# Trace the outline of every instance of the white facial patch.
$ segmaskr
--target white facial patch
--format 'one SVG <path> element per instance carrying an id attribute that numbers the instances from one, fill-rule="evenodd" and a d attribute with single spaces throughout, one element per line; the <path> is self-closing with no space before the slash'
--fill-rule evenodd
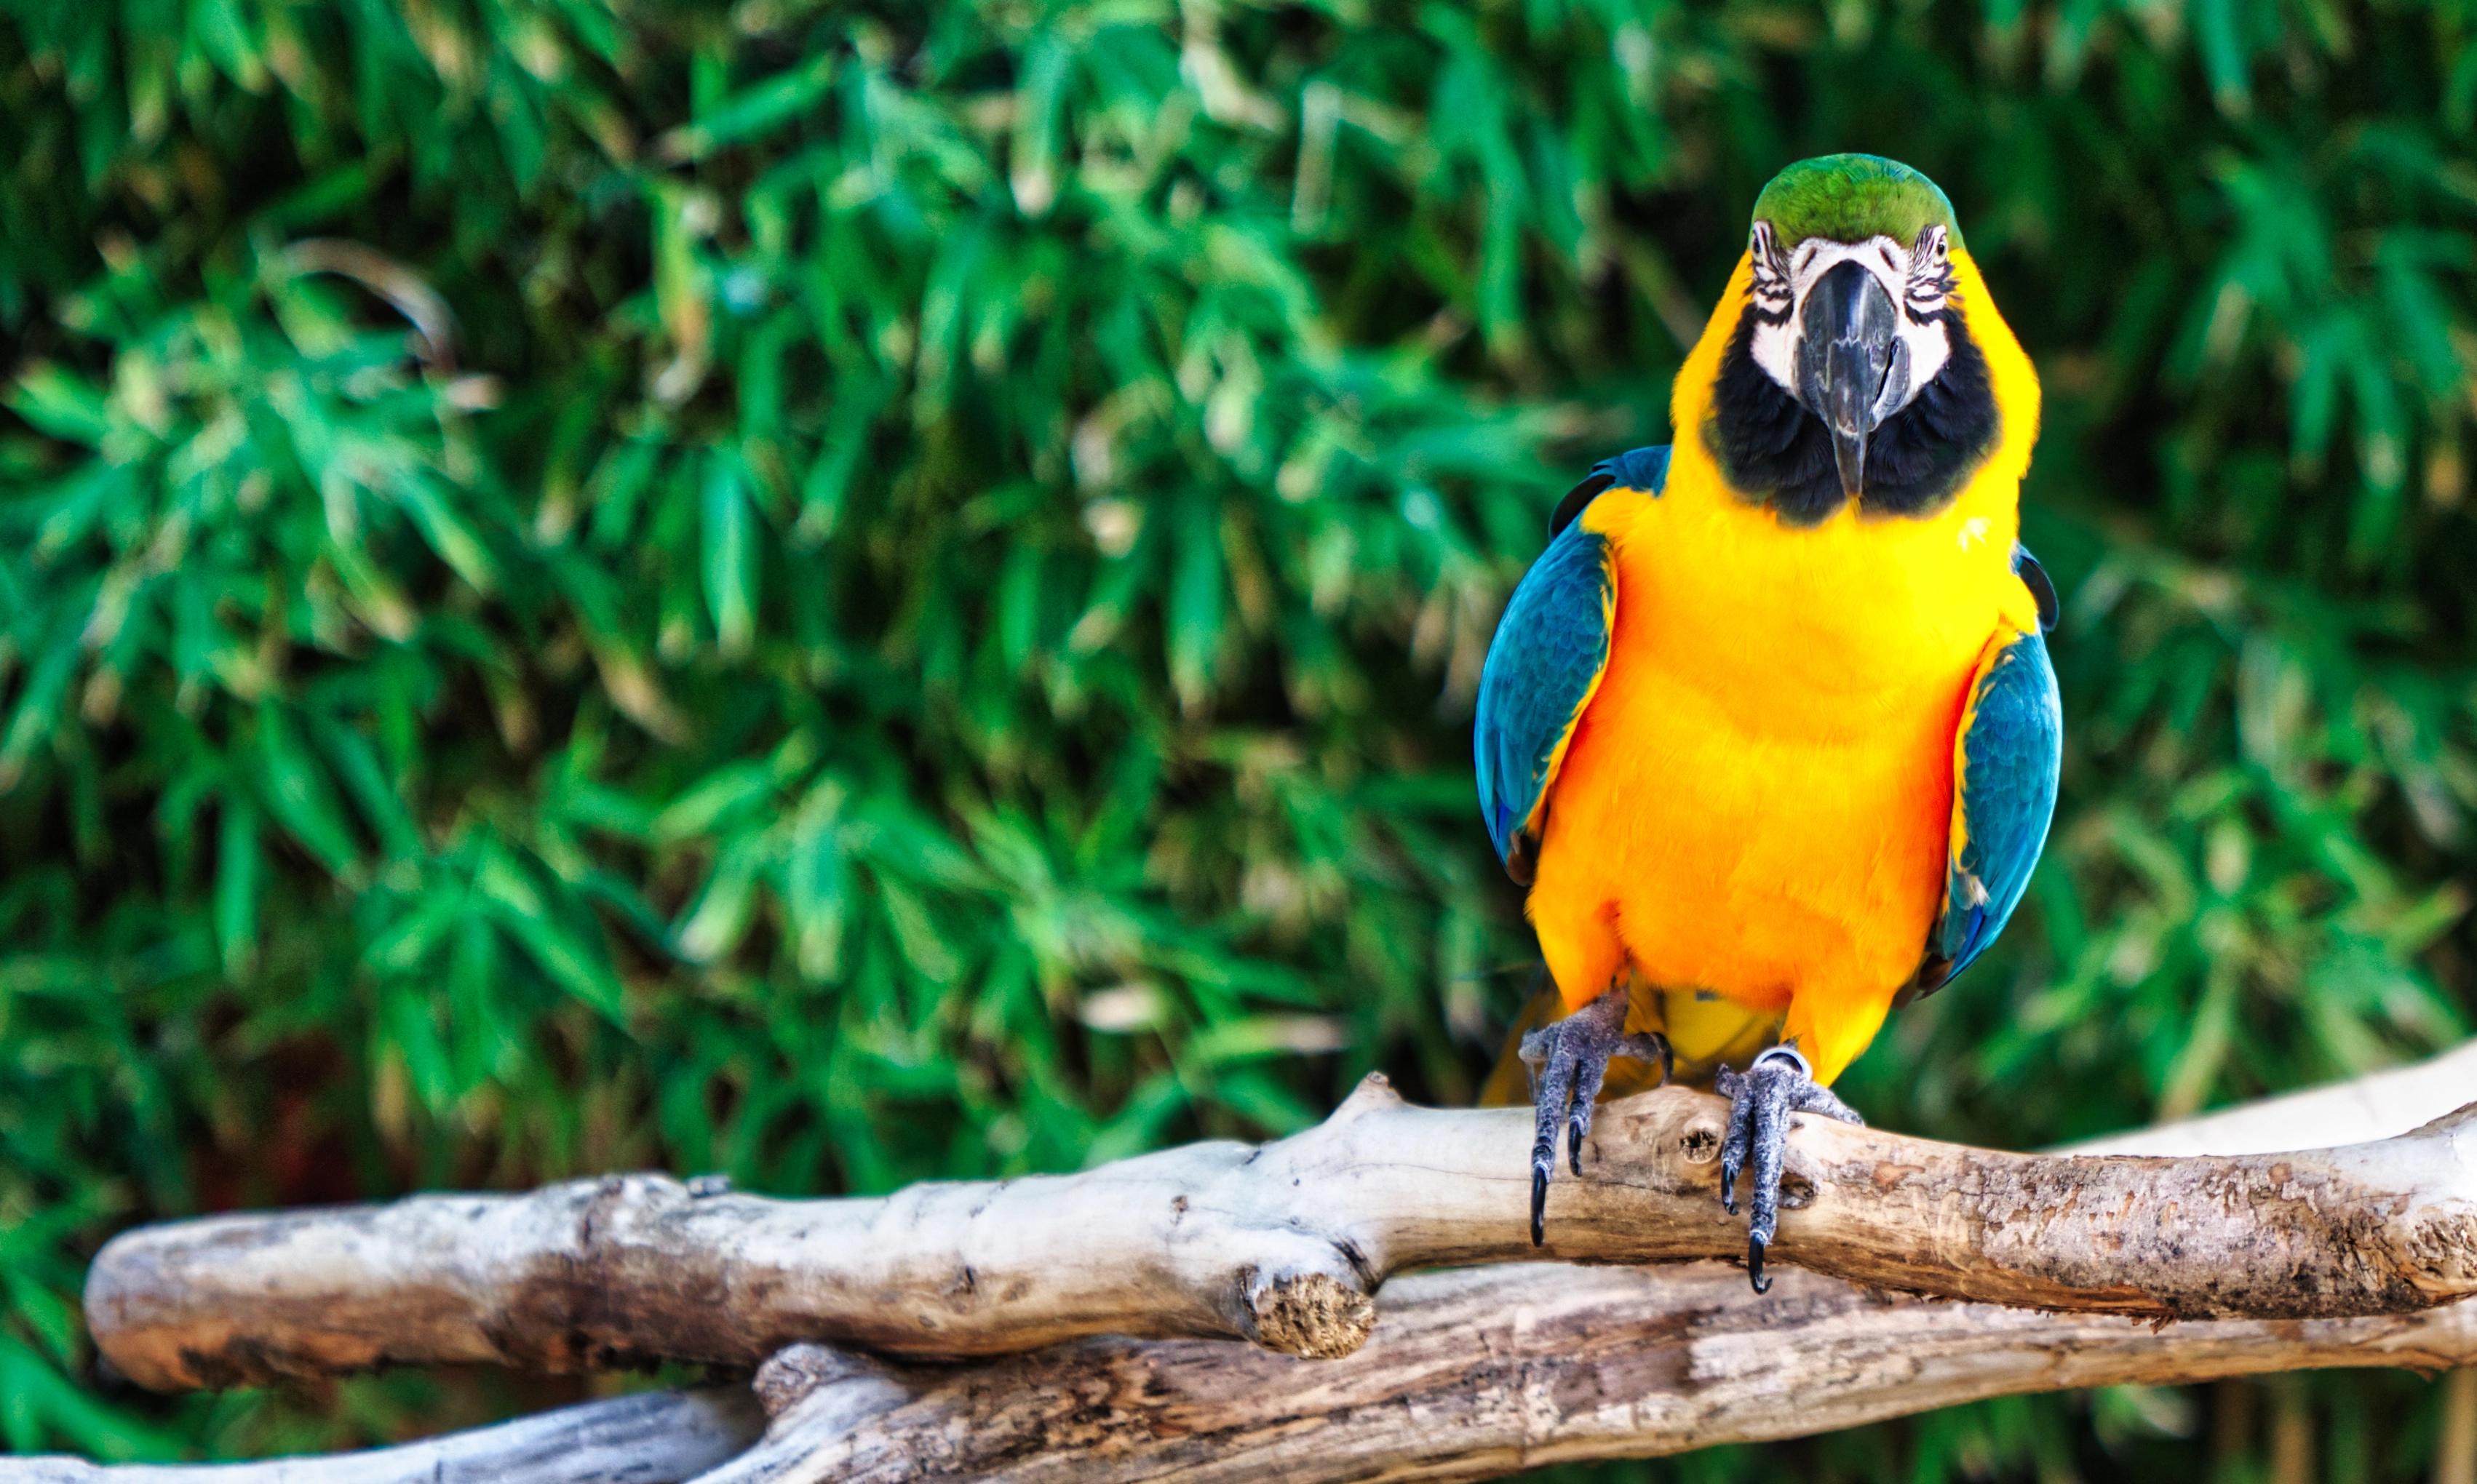
<path id="1" fill-rule="evenodd" d="M 1899 309 L 1895 333 L 1907 352 L 1908 384 L 1897 404 L 1880 410 L 1886 415 L 1904 406 L 1941 372 L 1952 354 L 1945 324 L 1938 317 L 1947 306 L 1953 285 L 1945 227 L 1930 225 L 1914 244 L 1903 244 L 1885 235 L 1853 245 L 1811 237 L 1784 255 L 1768 223 L 1757 222 L 1750 246 L 1754 273 L 1753 299 L 1758 317 L 1748 349 L 1754 359 L 1785 391 L 1796 396 L 1794 370 L 1803 331 L 1803 309 L 1809 290 L 1834 266 L 1852 260 L 1877 279 Z"/>

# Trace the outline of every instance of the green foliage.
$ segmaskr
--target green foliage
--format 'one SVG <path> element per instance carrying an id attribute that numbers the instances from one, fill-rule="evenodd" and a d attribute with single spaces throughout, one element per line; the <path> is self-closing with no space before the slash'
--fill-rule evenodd
<path id="1" fill-rule="evenodd" d="M 1493 616 L 1559 493 L 1592 458 L 1664 436 L 1666 383 L 1739 250 L 1754 191 L 1799 155 L 1867 148 L 1934 175 L 2049 387 L 2028 535 L 2065 589 L 2066 803 L 2031 903 L 2001 949 L 1958 987 L 1897 1021 L 1848 1087 L 1889 1125 L 2026 1146 L 2369 1068 L 2466 1033 L 2477 666 L 2466 462 L 2477 330 L 2477 15 L 2467 4 L 1903 4 L 1543 0 L 1508 4 L 602 5 L 576 0 L 0 0 L 0 1445 L 152 1457 L 338 1446 L 544 1399 L 500 1380 L 394 1376 L 325 1393 L 163 1403 L 88 1388 L 74 1300 L 85 1258 L 110 1230 L 153 1216 L 660 1165 L 792 1194 L 1080 1164 L 1187 1137 L 1292 1129 L 1378 1064 L 1433 1099 L 1467 1098 L 1522 987 L 1529 945 L 1470 799 L 1466 707 Z M 2261 1467 L 2247 1387 L 2189 1396 L 2020 1399 L 1812 1443 L 1661 1465 L 1685 1479 L 2025 1477 Z M 2278 1391 L 2339 1474 L 2407 1477 L 2435 1423 L 2421 1382 L 2377 1376 Z"/>

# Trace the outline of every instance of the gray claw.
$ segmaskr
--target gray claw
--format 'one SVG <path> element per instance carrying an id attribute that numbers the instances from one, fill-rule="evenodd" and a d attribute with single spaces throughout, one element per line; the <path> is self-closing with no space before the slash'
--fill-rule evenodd
<path id="1" fill-rule="evenodd" d="M 1806 1061 L 1792 1047 L 1783 1045 L 1763 1052 L 1743 1074 L 1723 1068 L 1716 1080 L 1717 1089 L 1731 1100 L 1731 1110 L 1721 1156 L 1722 1204 L 1732 1216 L 1737 1213 L 1736 1188 L 1739 1175 L 1750 1170 L 1748 1272 L 1756 1293 L 1767 1292 L 1770 1284 L 1763 1270 L 1765 1253 L 1776 1232 L 1787 1135 L 1794 1114 L 1811 1111 L 1844 1122 L 1862 1125 L 1863 1119 L 1836 1095 L 1812 1080 Z"/>
<path id="2" fill-rule="evenodd" d="M 1564 1129 L 1568 1164 L 1576 1176 L 1582 1174 L 1581 1149 L 1591 1127 L 1595 1103 L 1612 1055 L 1625 1054 L 1659 1063 L 1664 1082 L 1673 1063 L 1665 1038 L 1653 1033 L 1622 1033 L 1630 999 L 1623 987 L 1608 991 L 1569 1016 L 1526 1034 L 1518 1052 L 1531 1071 L 1535 1112 L 1531 1228 L 1534 1246 L 1544 1245 L 1544 1205 L 1555 1166 L 1560 1125 Z"/>

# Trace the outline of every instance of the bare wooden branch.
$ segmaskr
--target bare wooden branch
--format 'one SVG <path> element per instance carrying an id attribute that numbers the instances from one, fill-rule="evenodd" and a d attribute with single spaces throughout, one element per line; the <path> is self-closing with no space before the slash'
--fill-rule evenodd
<path id="1" fill-rule="evenodd" d="M 2328 1147 L 2374 1141 L 2415 1128 L 2477 1098 L 2477 1040 L 2425 1061 L 2262 1100 L 2196 1117 L 2076 1143 L 2054 1152 L 2166 1155 L 2194 1153 L 2243 1154 L 2271 1152 L 2311 1142 Z"/>
<path id="2" fill-rule="evenodd" d="M 806 1344 L 781 1351 L 759 1372 L 755 1389 L 776 1420 L 762 1443 L 701 1476 L 703 1484 L 837 1479 L 1221 1479 L 1470 1478 L 1558 1460 L 1639 1455 L 1814 1432 L 1995 1395 L 2127 1381 L 2183 1381 L 2320 1365 L 2396 1365 L 2427 1370 L 2477 1363 L 2477 1303 L 2367 1317 L 2217 1320 L 2159 1325 L 2108 1316 L 1929 1300 L 1791 1273 L 1769 1297 L 1749 1295 L 1738 1271 L 1704 1262 L 1642 1272 L 1533 1264 L 1409 1276 L 1389 1285 L 1374 1341 L 1344 1359 L 1316 1363 L 1223 1343 L 1091 1339 L 965 1368 L 913 1368 Z M 2184 1155 L 2239 1139 L 2261 1149 L 2308 1142 L 2318 1131 L 2394 1132 L 2450 1106 L 2468 1092 L 2466 1050 L 2419 1068 L 2141 1135 L 2150 1152 Z M 664 1426 L 615 1447 L 646 1472 L 599 1474 L 590 1448 L 552 1447 L 575 1472 L 511 1472 L 477 1444 L 561 1419 L 560 1415 L 378 1455 L 212 1471 L 219 1481 L 395 1480 L 409 1472 L 351 1472 L 372 1463 L 419 1460 L 419 1478 L 678 1478 Z M 2288 1173 L 2269 1200 L 2312 1204 L 2380 1175 L 2450 1175 L 2477 1132 L 2467 1111 L 2369 1150 L 2251 1161 L 2147 1162 L 2152 1173 Z M 1958 1220 L 1952 1249 L 1984 1263 L 1986 1193 L 1950 1185 L 1986 1175 L 1984 1151 L 1922 1147 L 1960 1167 L 1889 1171 L 1886 1191 L 1928 1174 L 1946 1180 L 1939 1216 Z M 9 1478 L 182 1484 L 196 1471 L 113 1471 L 40 1459 L 0 1470 Z M 2408 1213 L 2463 1200 L 2439 1186 L 2401 1193 L 2370 1218 L 2385 1232 L 2419 1231 Z M 1851 1181 L 1845 1150 L 1800 1167 L 1822 1177 L 1806 1209 L 1824 1209 Z M 378 1263 L 403 1208 L 344 1214 Z M 494 1291 L 488 1261 L 434 1293 L 441 1309 Z M 593 1187 L 577 1212 L 576 1243 L 588 1253 L 612 1239 Z M 887 1233 L 919 1233 L 921 1212 L 888 1205 L 877 1217 Z M 1338 1182 L 1346 1196 L 1364 1173 L 1348 1165 L 1289 1175 Z M 568 1339 L 564 1353 L 590 1358 L 607 1329 Z M 2155 1241 L 2165 1226 L 2131 1222 L 2119 1233 Z M 728 1452 L 728 1426 L 689 1445 Z M 2366 1231 L 2331 1205 L 2320 1224 Z M 475 1225 L 498 1219 L 488 1203 L 463 1208 Z M 1818 1251 L 1842 1239 L 1827 1225 L 1812 1234 Z M 2108 1170 L 2126 1161 L 2086 1161 L 2066 1168 Z M 1263 1193 L 1244 1179 L 1214 1192 Z"/>
<path id="3" fill-rule="evenodd" d="M 105 1249 L 88 1278 L 88 1318 L 100 1348 L 124 1373 L 150 1387 L 217 1386 L 408 1362 L 484 1361 L 558 1371 L 660 1356 L 752 1365 L 794 1342 L 823 1341 L 904 1356 L 986 1356 L 1097 1334 L 1245 1337 L 1293 1356 L 1346 1356 L 1367 1339 L 1376 1286 L 1396 1271 L 1549 1257 L 1590 1262 L 1682 1262 L 1739 1253 L 1744 1227 L 1719 1209 L 1714 1159 L 1724 1108 L 1714 1097 L 1669 1088 L 1602 1109 L 1582 1179 L 1562 1176 L 1550 1200 L 1548 1249 L 1536 1254 L 1526 1232 L 1527 1111 L 1413 1109 L 1373 1076 L 1322 1125 L 1266 1147 L 1204 1143 L 1065 1176 L 918 1186 L 881 1200 L 786 1201 L 725 1194 L 702 1197 L 661 1175 L 569 1183 L 529 1196 L 426 1196 L 380 1208 L 222 1218 L 129 1232 Z M 1776 1258 L 1882 1288 L 2025 1306 L 2161 1318 L 2306 1318 L 2414 1313 L 2477 1290 L 2477 1106 L 2396 1138 L 2313 1152 L 2173 1159 L 1998 1153 L 1811 1119 L 1793 1137 Z"/>
<path id="4" fill-rule="evenodd" d="M 899 1368 L 801 1348 L 784 1361 L 817 1377 L 812 1394 L 786 1379 L 774 1398 L 783 1408 L 765 1441 L 698 1484 L 909 1484 L 938 1479 L 1014 1484 L 1108 1484 L 1176 1477 L 1186 1484 L 1486 1478 L 1556 1462 L 1667 1454 L 1710 1446 L 1802 1436 L 1998 1396 L 2134 1382 L 2169 1383 L 2329 1366 L 2389 1366 L 2430 1371 L 2477 1363 L 2477 1303 L 2376 1318 L 2154 1323 L 1894 1296 L 1810 1274 L 1784 1273 L 1769 1296 L 1751 1295 L 1740 1271 L 1710 1263 L 1648 1270 L 1537 1264 L 1409 1275 L 1387 1287 L 1382 1320 L 1366 1347 L 1343 1360 L 1311 1362 L 1220 1342 L 1094 1339 L 965 1368 Z"/>
<path id="5" fill-rule="evenodd" d="M 12 1484 L 675 1484 L 705 1472 L 740 1453 L 756 1441 L 765 1419 L 754 1399 L 742 1389 L 644 1395 L 587 1402 L 494 1426 L 397 1447 L 353 1453 L 220 1466 L 100 1466 L 61 1457 L 0 1460 L 0 1479 Z"/>
<path id="6" fill-rule="evenodd" d="M 2358 1320 L 2148 1322 L 1918 1299 L 1802 1274 L 1783 1274 L 1770 1296 L 1750 1295 L 1737 1270 L 1705 1265 L 1634 1271 L 1533 1265 L 1405 1276 L 1385 1288 L 1383 1320 L 1366 1348 L 1343 1360 L 1312 1364 L 1222 1344 L 1095 1340 L 958 1371 L 906 1370 L 799 1346 L 760 1372 L 775 1422 L 764 1442 L 697 1484 L 961 1480 L 1093 1484 L 1170 1476 L 1192 1481 L 1480 1479 L 1553 1462 L 1668 1454 L 1719 1444 L 1799 1437 L 1999 1396 L 2126 1383 L 2182 1383 L 2323 1366 L 2389 1366 L 2428 1372 L 2477 1365 L 2477 1301 Z M 2308 1142 L 2319 1132 L 2362 1140 L 2421 1125 L 2466 1098 L 2477 1064 L 2477 1044 L 2422 1065 L 2140 1132 L 2148 1151 L 2169 1156 Z"/>

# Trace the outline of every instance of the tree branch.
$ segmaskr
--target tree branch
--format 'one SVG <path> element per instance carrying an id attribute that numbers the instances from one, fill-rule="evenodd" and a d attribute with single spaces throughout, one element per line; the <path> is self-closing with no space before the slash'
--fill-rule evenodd
<path id="1" fill-rule="evenodd" d="M 1741 1271 L 1710 1263 L 1650 1270 L 1538 1264 L 1409 1275 L 1387 1287 L 1382 1323 L 1364 1348 L 1342 1360 L 1312 1362 L 1221 1342 L 1095 1339 L 963 1369 L 888 1367 L 802 1346 L 768 1369 L 780 1412 L 765 1441 L 697 1484 L 892 1484 L 968 1479 L 984 1484 L 1111 1484 L 1175 1477 L 1187 1484 L 1486 1478 L 1555 1462 L 1668 1454 L 1711 1446 L 1803 1436 L 1999 1396 L 2136 1382 L 2175 1383 L 2314 1367 L 2389 1365 L 2430 1372 L 2477 1362 L 2477 1303 L 2364 1319 L 2205 1321 L 2169 1324 L 1894 1296 L 1806 1273 L 1784 1272 L 1769 1296 L 1749 1293 Z"/>
<path id="2" fill-rule="evenodd" d="M 384 1207 L 209 1219 L 126 1233 L 103 1249 L 89 1276 L 86 1309 L 99 1348 L 127 1376 L 152 1387 L 226 1386 L 387 1364 L 486 1361 L 557 1372 L 657 1356 L 752 1365 L 794 1342 L 824 1341 L 896 1355 L 949 1358 L 1009 1352 L 1095 1334 L 1244 1337 L 1292 1356 L 1347 1356 L 1368 1337 L 1374 1289 L 1396 1271 L 1551 1257 L 1602 1264 L 1677 1262 L 1735 1255 L 1744 1229 L 1718 1207 L 1714 1155 L 1726 1107 L 1709 1095 L 1665 1088 L 1601 1110 L 1582 1180 L 1562 1175 L 1549 1201 L 1550 1247 L 1535 1253 L 1526 1233 L 1527 1111 L 1413 1109 L 1373 1076 L 1323 1125 L 1279 1143 L 1193 1145 L 1065 1176 L 917 1186 L 885 1199 L 797 1201 L 691 1193 L 662 1175 L 573 1182 L 528 1196 L 423 1196 Z M 2477 1104 L 2406 1135 L 2317 1152 L 2175 1158 L 2003 1154 L 1810 1119 L 1792 1137 L 1778 1259 L 1881 1288 L 2006 1304 L 2150 1318 L 2304 1318 L 2411 1314 L 2477 1290 Z"/>
<path id="3" fill-rule="evenodd" d="M 775 1421 L 764 1442 L 697 1484 L 963 1480 L 1090 1484 L 1175 1476 L 1198 1482 L 1479 1479 L 1554 1462 L 1661 1455 L 1721 1444 L 1810 1435 L 2000 1396 L 2130 1383 L 2175 1384 L 2324 1366 L 2401 1367 L 2425 1372 L 2477 1365 L 2477 1303 L 2459 1302 L 2406 1315 L 2333 1320 L 2229 1320 L 2167 1323 L 1918 1299 L 1789 1272 L 1766 1297 L 1748 1293 L 1739 1271 L 1705 1264 L 1648 1271 L 1529 1265 L 1407 1276 L 1386 1287 L 1383 1323 L 1364 1350 L 1338 1362 L 1307 1363 L 1225 1345 L 1094 1340 L 961 1371 L 904 1370 L 799 1346 L 769 1363 L 758 1378 Z M 2318 1134 L 2362 1141 L 2417 1126 L 2462 1101 L 2477 1070 L 2475 1043 L 2425 1063 L 2130 1135 L 2160 1156 L 2307 1143 Z"/>
<path id="4" fill-rule="evenodd" d="M 2426 1124 L 2477 1096 L 2477 1040 L 2421 1062 L 2269 1098 L 2171 1123 L 2129 1130 L 2071 1145 L 2053 1152 L 2159 1155 L 2204 1153 L 2228 1155 L 2270 1152 L 2311 1142 L 2328 1147 L 2380 1140 Z"/>
<path id="5" fill-rule="evenodd" d="M 747 1392 L 734 1389 L 678 1394 L 645 1394 L 588 1402 L 489 1427 L 403 1446 L 353 1453 L 220 1466 L 100 1466 L 53 1456 L 0 1463 L 0 1473 L 13 1484 L 677 1484 L 721 1465 L 752 1446 L 764 1422 L 763 1413 Z"/>

